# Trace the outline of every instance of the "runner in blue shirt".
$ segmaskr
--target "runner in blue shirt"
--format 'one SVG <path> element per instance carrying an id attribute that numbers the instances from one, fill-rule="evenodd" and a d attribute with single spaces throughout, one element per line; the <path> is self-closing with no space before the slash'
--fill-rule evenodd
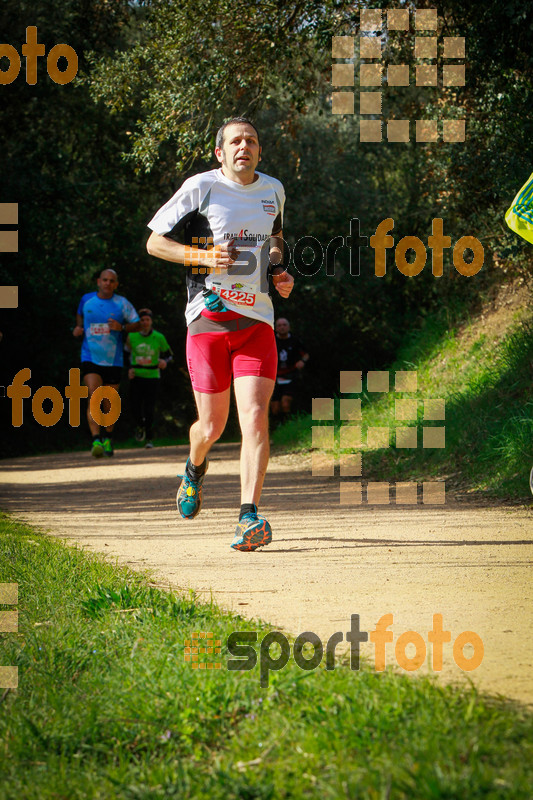
<path id="1" fill-rule="evenodd" d="M 81 356 L 81 372 L 89 391 L 89 400 L 87 410 L 87 418 L 93 442 L 91 452 L 94 457 L 112 456 L 114 452 L 111 437 L 113 425 L 102 428 L 93 419 L 90 413 L 90 399 L 94 391 L 102 385 L 108 385 L 118 391 L 123 363 L 123 334 L 138 330 L 140 326 L 139 317 L 131 303 L 122 296 L 115 294 L 118 283 L 117 273 L 110 268 L 101 272 L 97 280 L 97 290 L 83 295 L 79 304 L 76 317 L 76 326 L 73 331 L 74 337 L 83 336 Z M 104 399 L 102 409 L 105 414 L 109 409 L 108 401 Z"/>

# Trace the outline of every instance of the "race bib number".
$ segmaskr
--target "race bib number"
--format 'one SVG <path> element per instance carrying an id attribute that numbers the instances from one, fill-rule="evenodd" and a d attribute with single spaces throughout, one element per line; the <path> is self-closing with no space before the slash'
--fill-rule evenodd
<path id="1" fill-rule="evenodd" d="M 227 300 L 237 305 L 248 306 L 253 306 L 255 303 L 255 294 L 243 291 L 236 290 L 220 289 L 218 292 L 222 298 Z"/>
<path id="2" fill-rule="evenodd" d="M 152 361 L 151 357 L 147 356 L 137 356 L 136 361 L 136 366 L 152 365 Z"/>
<path id="3" fill-rule="evenodd" d="M 91 323 L 89 330 L 91 336 L 100 335 L 109 335 L 110 329 L 108 323 Z"/>

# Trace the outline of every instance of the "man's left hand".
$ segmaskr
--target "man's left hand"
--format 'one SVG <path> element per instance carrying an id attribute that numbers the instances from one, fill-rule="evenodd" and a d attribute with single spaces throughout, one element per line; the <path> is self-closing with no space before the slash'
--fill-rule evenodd
<path id="1" fill-rule="evenodd" d="M 167 366 L 167 362 L 163 359 L 159 359 L 158 362 L 158 368 L 161 369 L 165 369 Z"/>
<path id="2" fill-rule="evenodd" d="M 108 325 L 111 331 L 112 330 L 117 331 L 121 331 L 122 329 L 122 324 L 117 320 L 113 318 L 109 318 L 108 321 Z"/>
<path id="3" fill-rule="evenodd" d="M 293 288 L 294 284 L 294 277 L 285 271 L 273 276 L 273 281 L 274 285 L 278 292 L 283 298 L 287 298 L 290 294 Z"/>

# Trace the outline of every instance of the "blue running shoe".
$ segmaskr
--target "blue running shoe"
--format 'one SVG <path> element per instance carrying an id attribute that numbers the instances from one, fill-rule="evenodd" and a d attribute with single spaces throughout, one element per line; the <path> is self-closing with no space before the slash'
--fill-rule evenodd
<path id="1" fill-rule="evenodd" d="M 194 481 L 189 478 L 186 470 L 184 476 L 178 475 L 182 480 L 178 490 L 176 500 L 178 510 L 181 516 L 185 519 L 192 519 L 198 514 L 201 509 L 202 503 L 202 486 L 208 466 L 208 462 L 206 459 L 206 468 L 204 473 L 198 480 Z M 187 464 L 189 463 L 190 459 L 188 459 Z"/>
<path id="2" fill-rule="evenodd" d="M 263 517 L 253 512 L 249 512 L 243 516 L 236 526 L 235 536 L 231 546 L 234 549 L 242 551 L 251 551 L 255 550 L 259 547 L 267 545 L 272 541 L 272 530 L 268 521 Z"/>

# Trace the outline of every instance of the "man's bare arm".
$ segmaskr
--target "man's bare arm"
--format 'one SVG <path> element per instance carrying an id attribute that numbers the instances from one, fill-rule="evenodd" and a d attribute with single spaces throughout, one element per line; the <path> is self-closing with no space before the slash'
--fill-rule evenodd
<path id="1" fill-rule="evenodd" d="M 73 336 L 76 337 L 83 336 L 84 332 L 83 316 L 77 313 L 76 316 L 76 325 L 73 330 Z"/>
<path id="2" fill-rule="evenodd" d="M 283 233 L 282 229 L 275 234 L 270 237 L 270 261 L 272 265 L 281 264 L 283 260 L 284 246 Z"/>
<path id="3" fill-rule="evenodd" d="M 233 264 L 238 256 L 238 252 L 234 246 L 234 239 L 206 250 L 178 243 L 156 233 L 152 232 L 147 242 L 147 250 L 150 255 L 175 263 L 183 264 L 187 266 L 202 266 L 220 269 L 227 269 Z"/>
<path id="4" fill-rule="evenodd" d="M 274 286 L 280 295 L 285 298 L 289 296 L 293 288 L 294 282 L 293 276 L 289 274 L 287 270 L 283 270 L 282 266 L 283 258 L 283 233 L 281 229 L 275 236 L 271 236 L 270 241 L 270 261 L 273 266 L 273 280 Z M 281 266 L 276 268 L 276 264 Z"/>
<path id="5" fill-rule="evenodd" d="M 141 326 L 140 321 L 122 324 L 117 320 L 113 318 L 109 318 L 108 323 L 110 330 L 121 331 L 128 333 L 133 332 L 140 330 Z"/>
<path id="6" fill-rule="evenodd" d="M 151 255 L 167 261 L 183 264 L 185 259 L 185 246 L 177 242 L 171 240 L 152 231 L 146 245 L 148 253 Z"/>

